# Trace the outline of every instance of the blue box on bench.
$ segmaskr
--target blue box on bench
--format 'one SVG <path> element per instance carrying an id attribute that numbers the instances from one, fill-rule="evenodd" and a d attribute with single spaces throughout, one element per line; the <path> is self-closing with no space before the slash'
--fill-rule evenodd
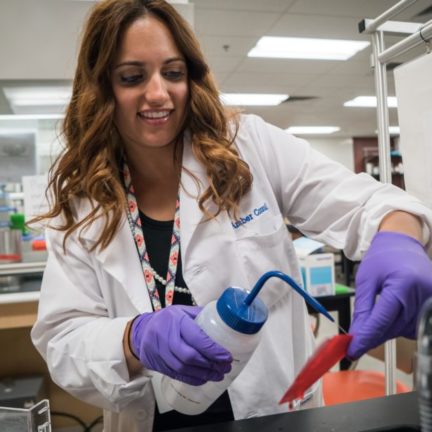
<path id="1" fill-rule="evenodd" d="M 335 294 L 335 278 L 334 257 L 334 253 L 324 253 L 319 251 L 324 247 L 324 244 L 305 237 L 300 237 L 293 242 L 299 262 L 304 286 L 307 291 L 314 297 L 333 295 Z"/>

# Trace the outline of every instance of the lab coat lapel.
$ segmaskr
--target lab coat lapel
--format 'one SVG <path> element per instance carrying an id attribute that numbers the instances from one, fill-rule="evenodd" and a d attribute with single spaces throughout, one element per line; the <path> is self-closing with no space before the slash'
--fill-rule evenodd
<path id="1" fill-rule="evenodd" d="M 109 245 L 101 251 L 98 247 L 95 251 L 95 257 L 101 264 L 103 269 L 119 282 L 127 295 L 138 311 L 142 312 L 147 311 L 151 311 L 152 307 L 146 286 L 139 257 L 125 213 L 121 222 L 118 231 Z M 103 229 L 103 219 L 99 218 L 87 229 L 82 231 L 81 238 L 88 243 L 90 248 L 96 241 Z"/>
<path id="2" fill-rule="evenodd" d="M 186 262 L 188 247 L 198 226 L 204 220 L 204 215 L 200 209 L 198 203 L 198 198 L 208 186 L 208 182 L 205 167 L 197 161 L 193 154 L 190 135 L 187 131 L 184 137 L 183 162 L 183 168 L 181 177 L 180 200 L 181 251 L 184 262 Z"/>
<path id="3" fill-rule="evenodd" d="M 139 311 L 152 310 L 151 302 L 146 288 L 141 265 L 131 231 L 125 213 L 120 227 L 109 246 L 103 250 L 96 249 L 96 258 L 102 265 L 105 270 L 120 283 L 128 296 Z M 208 186 L 208 182 L 204 166 L 197 161 L 192 152 L 190 133 L 184 133 L 183 166 L 180 193 L 180 226 L 181 232 L 180 236 L 182 260 L 186 268 L 188 260 L 188 248 L 199 225 L 204 219 L 204 215 L 198 205 L 198 198 Z M 82 232 L 81 236 L 84 240 L 89 241 L 89 248 L 96 241 L 103 229 L 103 219 L 101 218 L 92 223 L 90 227 Z M 91 209 L 89 204 L 81 206 L 80 213 L 83 218 Z"/>

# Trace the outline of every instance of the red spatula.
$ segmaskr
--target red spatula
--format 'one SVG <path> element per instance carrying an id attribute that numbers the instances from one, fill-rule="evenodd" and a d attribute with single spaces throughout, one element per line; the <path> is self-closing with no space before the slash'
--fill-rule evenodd
<path id="1" fill-rule="evenodd" d="M 352 339 L 352 335 L 346 334 L 341 334 L 333 337 L 323 342 L 307 362 L 278 404 L 288 403 L 291 410 L 293 407 L 293 402 L 303 398 L 306 391 L 332 367 L 338 362 L 346 356 L 348 347 Z"/>

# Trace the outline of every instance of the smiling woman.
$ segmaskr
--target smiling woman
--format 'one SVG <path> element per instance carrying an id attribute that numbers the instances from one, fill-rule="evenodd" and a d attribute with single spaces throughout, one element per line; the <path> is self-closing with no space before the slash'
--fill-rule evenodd
<path id="1" fill-rule="evenodd" d="M 186 416 L 170 410 L 161 393 L 160 374 L 196 386 L 212 381 L 222 381 L 238 360 L 201 330 L 195 319 L 204 307 L 232 285 L 247 289 L 268 271 L 277 269 L 301 282 L 295 250 L 284 224 L 285 217 L 304 234 L 338 248 L 343 247 L 347 256 L 358 261 L 367 250 L 360 281 L 351 352 L 357 357 L 387 337 L 414 335 L 415 323 L 422 301 L 432 294 L 431 266 L 420 241 L 431 245 L 432 215 L 430 209 L 398 188 L 381 184 L 369 176 L 357 175 L 313 150 L 308 144 L 254 116 L 241 115 L 225 108 L 197 40 L 188 25 L 168 2 L 161 0 L 103 0 L 94 6 L 84 29 L 71 100 L 63 127 L 66 146 L 50 173 L 51 208 L 38 219 L 49 219 L 46 233 L 49 255 L 42 286 L 37 321 L 32 331 L 32 341 L 47 362 L 53 380 L 75 396 L 104 408 L 104 432 L 151 432 L 284 412 L 278 401 L 312 353 L 314 342 L 303 298 L 290 290 L 283 281 L 270 284 L 260 295 L 270 311 L 267 323 L 262 327 L 259 345 L 240 375 L 202 415 Z M 303 408 L 322 404 L 319 385 L 300 404 Z M 381 302 L 373 303 L 379 293 Z"/>
<path id="2" fill-rule="evenodd" d="M 113 68 L 112 83 L 116 107 L 114 121 L 122 140 L 132 179 L 134 185 L 141 185 L 135 189 L 139 207 L 143 213 L 157 220 L 170 220 L 174 217 L 180 171 L 179 165 L 173 157 L 176 147 L 181 141 L 181 133 L 184 127 L 189 95 L 187 68 L 184 58 L 178 49 L 168 28 L 158 19 L 148 15 L 132 23 L 123 36 Z"/>
<path id="3" fill-rule="evenodd" d="M 152 203 L 149 213 L 164 220 L 173 216 L 181 167 L 182 135 L 186 127 L 191 133 L 193 151 L 198 160 L 205 166 L 212 185 L 201 192 L 199 199 L 199 208 L 211 217 L 208 204 L 213 201 L 217 207 L 212 209 L 215 216 L 222 210 L 235 211 L 239 200 L 250 188 L 252 177 L 247 165 L 238 155 L 228 131 L 226 117 L 234 118 L 235 113 L 226 111 L 219 100 L 219 93 L 199 45 L 188 24 L 166 1 L 106 0 L 95 6 L 85 28 L 76 71 L 71 102 L 67 110 L 63 130 L 66 140 L 66 150 L 58 159 L 52 170 L 50 186 L 53 190 L 54 201 L 51 211 L 37 219 L 58 217 L 63 211 L 66 217 L 60 227 L 66 232 L 65 239 L 78 228 L 89 227 L 95 218 L 104 217 L 106 225 L 95 246 L 107 247 L 120 223 L 126 203 L 123 184 L 120 180 L 122 165 L 120 161 L 127 157 L 134 183 L 144 185 L 135 188 L 138 201 L 144 210 L 146 196 Z M 85 196 L 93 200 L 94 208 L 79 224 L 74 220 L 69 200 L 70 196 Z M 140 192 L 144 187 L 151 196 Z"/>
<path id="4" fill-rule="evenodd" d="M 133 162 L 135 172 L 139 166 L 146 173 L 145 164 L 149 159 L 145 151 L 146 147 L 158 147 L 171 146 L 171 152 L 184 124 L 189 93 L 186 62 L 178 49 L 168 28 L 159 20 L 150 16 L 137 20 L 128 28 L 123 37 L 112 74 L 112 83 L 116 105 L 115 116 L 115 123 L 126 147 L 127 159 Z"/>

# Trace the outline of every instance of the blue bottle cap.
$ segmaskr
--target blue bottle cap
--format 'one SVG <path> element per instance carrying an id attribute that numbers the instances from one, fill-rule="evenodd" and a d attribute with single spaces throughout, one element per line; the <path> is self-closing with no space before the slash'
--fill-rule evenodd
<path id="1" fill-rule="evenodd" d="M 260 298 L 256 297 L 249 306 L 244 302 L 249 293 L 239 288 L 231 287 L 226 289 L 218 300 L 216 306 L 217 311 L 223 321 L 231 328 L 241 333 L 248 334 L 254 334 L 258 332 L 265 322 L 268 316 L 268 311 L 266 306 Z"/>

